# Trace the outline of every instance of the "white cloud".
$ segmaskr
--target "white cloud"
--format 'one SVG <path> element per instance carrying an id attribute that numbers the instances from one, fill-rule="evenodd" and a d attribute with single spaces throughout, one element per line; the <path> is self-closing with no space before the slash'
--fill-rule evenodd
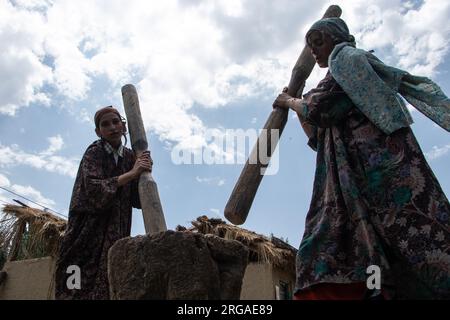
<path id="1" fill-rule="evenodd" d="M 36 202 L 45 206 L 54 206 L 56 202 L 51 199 L 45 197 L 38 191 L 32 187 L 31 186 L 27 186 L 15 185 L 15 184 L 11 186 L 12 191 L 13 191 L 19 194 Z"/>
<path id="2" fill-rule="evenodd" d="M 265 95 L 274 98 L 288 82 L 292 68 L 303 46 L 305 33 L 309 26 L 322 15 L 327 5 L 335 2 L 343 7 L 343 15 L 360 46 L 366 49 L 374 49 L 387 62 L 423 75 L 433 75 L 448 51 L 450 3 L 445 0 L 424 1 L 422 5 L 398 0 L 316 1 L 312 2 L 283 0 L 277 1 L 240 0 L 211 2 L 199 1 L 127 1 L 123 0 L 75 1 L 70 0 L 50 1 L 14 1 L 16 8 L 5 0 L 0 0 L 0 34 L 5 45 L 4 53 L 0 54 L 0 70 L 5 84 L 0 91 L 0 113 L 14 114 L 19 108 L 37 101 L 46 103 L 57 94 L 67 102 L 89 98 L 96 93 L 90 90 L 105 79 L 113 95 L 120 100 L 120 87 L 126 83 L 133 83 L 137 86 L 141 101 L 142 114 L 146 128 L 159 136 L 161 140 L 188 147 L 201 148 L 209 145 L 203 136 L 208 125 L 192 111 L 194 105 L 205 108 L 221 108 L 236 100 Z M 307 84 L 305 91 L 315 86 L 327 70 L 315 68 Z M 86 121 L 91 110 L 84 109 L 73 112 Z M 53 97 L 48 89 L 44 90 L 45 83 L 54 89 Z"/>
<path id="3" fill-rule="evenodd" d="M 12 184 L 8 178 L 4 175 L 0 173 L 0 186 L 6 188 L 11 191 L 21 195 L 31 200 L 41 204 L 45 206 L 54 206 L 56 202 L 51 199 L 45 197 L 37 190 L 30 186 L 24 186 L 16 184 Z M 21 198 L 18 198 L 15 194 L 10 193 L 3 189 L 0 189 L 0 200 L 10 203 L 12 203 L 11 199 L 16 198 L 26 203 L 31 206 L 35 206 L 34 205 Z"/>
<path id="4" fill-rule="evenodd" d="M 425 153 L 425 156 L 430 160 L 434 160 L 443 156 L 444 156 L 450 152 L 450 144 L 448 144 L 442 147 L 433 146 L 431 151 Z"/>
<path id="5" fill-rule="evenodd" d="M 53 0 L 12 0 L 11 2 L 17 6 L 23 8 L 27 9 L 42 10 L 46 9 L 52 4 Z"/>
<path id="6" fill-rule="evenodd" d="M 0 143 L 0 168 L 10 167 L 20 165 L 29 166 L 38 169 L 56 173 L 74 178 L 77 172 L 79 161 L 77 158 L 68 158 L 55 155 L 53 154 L 63 146 L 63 139 L 59 136 L 48 138 L 50 145 L 45 151 L 36 153 L 28 153 L 20 149 L 18 145 L 5 146 Z"/>
<path id="7" fill-rule="evenodd" d="M 41 152 L 41 155 L 45 156 L 49 156 L 62 149 L 64 143 L 63 138 L 59 135 L 56 136 L 47 138 L 50 144 L 47 150 Z"/>
<path id="8" fill-rule="evenodd" d="M 385 61 L 405 69 L 411 73 L 426 76 L 432 76 L 438 71 L 437 67 L 443 62 L 448 50 L 450 31 L 448 24 L 448 18 L 450 14 L 450 2 L 446 0 L 426 0 L 418 2 L 395 0 L 382 0 L 376 1 L 356 0 L 350 1 L 337 1 L 343 9 L 343 16 L 357 40 L 357 45 L 367 49 L 376 49 L 375 54 L 380 51 L 385 53 Z"/>
<path id="9" fill-rule="evenodd" d="M 220 210 L 215 208 L 211 208 L 210 211 L 216 214 L 219 214 L 220 212 Z"/>
<path id="10" fill-rule="evenodd" d="M 225 179 L 218 177 L 202 178 L 198 176 L 196 176 L 196 181 L 200 183 L 205 183 L 209 185 L 223 186 L 225 183 Z"/>
<path id="11" fill-rule="evenodd" d="M 10 183 L 9 179 L 5 176 L 1 174 L 0 175 L 0 186 L 4 187 L 8 187 L 10 184 Z"/>
<path id="12" fill-rule="evenodd" d="M 47 81 L 61 94 L 69 99 L 82 99 L 89 96 L 91 86 L 96 79 L 106 76 L 117 89 L 126 82 L 133 82 L 138 85 L 143 104 L 143 115 L 147 128 L 160 135 L 161 139 L 188 145 L 194 141 L 198 147 L 208 145 L 201 135 L 206 128 L 202 120 L 190 111 L 194 103 L 209 109 L 223 106 L 234 100 L 261 94 L 268 88 L 275 92 L 284 85 L 289 74 L 287 66 L 280 63 L 275 54 L 255 56 L 256 47 L 248 42 L 243 54 L 235 50 L 242 43 L 242 37 L 236 37 L 240 32 L 225 19 L 236 19 L 236 23 L 247 26 L 251 4 L 237 0 L 233 1 L 221 1 L 214 4 L 194 1 L 189 5 L 175 1 L 156 2 L 120 1 L 75 2 L 62 0 L 57 2 L 34 1 L 28 5 L 22 0 L 16 8 L 9 6 L 11 16 L 30 14 L 40 18 L 35 21 L 28 20 L 27 28 L 39 32 L 37 47 L 46 54 L 35 57 L 42 66 L 43 57 L 48 57 L 52 73 Z M 245 38 L 255 39 L 258 48 L 265 46 L 267 52 L 279 52 L 280 48 L 277 35 L 281 33 L 275 22 L 279 21 L 275 16 L 266 22 L 268 27 L 256 37 L 250 35 L 255 29 L 245 31 Z M 278 4 L 262 7 L 261 14 L 268 19 Z M 6 106 L 12 113 L 24 104 L 17 103 Z M 278 44 L 278 48 L 270 48 L 271 44 Z M 263 20 L 256 18 L 260 27 Z M 283 30 L 289 27 L 283 23 Z M 270 36 L 270 41 L 265 40 L 266 36 Z"/>
<path id="13" fill-rule="evenodd" d="M 225 218 L 219 209 L 215 208 L 210 208 L 210 212 L 215 215 L 219 217 L 224 220 L 226 220 Z"/>
<path id="14" fill-rule="evenodd" d="M 12 6 L 10 2 L 5 0 L 0 0 L 0 41 L 2 44 L 2 50 L 0 54 L 0 71 L 2 83 L 0 87 L 0 114 L 14 115 L 19 108 L 37 102 L 44 104 L 49 104 L 49 96 L 42 90 L 45 83 L 51 82 L 52 75 L 51 68 L 46 65 L 42 62 L 45 56 L 44 44 L 46 31 L 44 21 L 44 17 L 38 12 L 26 10 L 18 10 Z"/>

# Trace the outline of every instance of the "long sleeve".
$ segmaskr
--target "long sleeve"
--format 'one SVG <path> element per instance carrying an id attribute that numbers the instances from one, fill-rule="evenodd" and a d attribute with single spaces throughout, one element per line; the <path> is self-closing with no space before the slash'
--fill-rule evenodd
<path id="1" fill-rule="evenodd" d="M 346 116 L 352 105 L 351 100 L 344 94 L 336 94 L 329 92 L 331 93 L 325 93 L 315 94 L 311 96 L 305 101 L 304 110 L 303 110 L 305 118 L 316 127 L 326 128 L 340 123 Z"/>
<path id="2" fill-rule="evenodd" d="M 102 169 L 104 159 L 99 151 L 91 153 L 89 149 L 82 162 L 81 168 L 83 177 L 83 182 L 88 200 L 90 205 L 95 210 L 105 209 L 111 206 L 118 190 L 118 177 L 107 177 Z"/>
<path id="3" fill-rule="evenodd" d="M 329 74 L 320 82 L 317 88 L 314 89 L 305 94 L 302 103 L 302 117 L 306 122 L 310 123 L 314 126 L 324 128 L 330 127 L 341 123 L 345 118 L 353 105 L 352 101 L 350 99 Z"/>
<path id="4" fill-rule="evenodd" d="M 92 146 L 87 150 L 82 159 L 74 186 L 71 203 L 71 210 L 96 213 L 109 209 L 113 204 L 119 189 L 118 184 L 118 176 L 108 177 L 104 171 L 104 158 L 101 150 L 101 146 Z"/>

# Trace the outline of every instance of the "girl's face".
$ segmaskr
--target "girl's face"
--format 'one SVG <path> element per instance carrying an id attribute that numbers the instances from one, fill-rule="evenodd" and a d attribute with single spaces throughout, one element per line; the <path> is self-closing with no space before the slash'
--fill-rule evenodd
<path id="1" fill-rule="evenodd" d="M 310 35 L 309 35 L 307 39 L 307 43 L 310 49 L 312 54 L 320 68 L 324 68 L 328 67 L 328 59 L 330 55 L 334 48 L 334 44 L 330 36 L 321 32 L 317 31 L 312 31 Z"/>
<path id="2" fill-rule="evenodd" d="M 119 147 L 121 143 L 121 138 L 124 132 L 124 127 L 121 120 L 117 114 L 112 112 L 109 112 L 101 117 L 99 124 L 99 127 L 95 129 L 97 136 L 104 139 L 110 143 L 114 147 Z"/>

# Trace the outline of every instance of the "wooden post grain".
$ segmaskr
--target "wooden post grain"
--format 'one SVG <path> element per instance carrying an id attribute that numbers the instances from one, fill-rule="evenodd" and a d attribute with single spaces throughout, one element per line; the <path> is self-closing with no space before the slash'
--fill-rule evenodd
<path id="1" fill-rule="evenodd" d="M 139 179 L 138 189 L 142 210 L 146 234 L 152 234 L 168 230 L 166 224 L 156 183 L 153 178 L 151 172 L 143 172 Z M 137 157 L 143 152 L 148 150 L 148 144 L 144 127 L 141 115 L 140 107 L 137 92 L 133 85 L 129 84 L 122 87 L 122 96 L 129 129 L 132 148 L 135 152 Z"/>
<path id="2" fill-rule="evenodd" d="M 259 159 L 255 164 L 249 163 L 248 159 L 226 205 L 224 212 L 225 217 L 234 224 L 240 225 L 244 223 L 248 215 L 251 206 L 259 186 L 262 180 L 264 169 L 268 164 L 261 163 Z M 309 48 L 305 45 L 293 69 L 288 88 L 288 94 L 295 97 L 301 97 L 305 82 L 309 76 L 315 64 L 315 60 L 310 52 Z M 274 142 L 275 145 L 270 145 L 272 140 L 270 135 L 273 129 L 278 130 L 280 138 L 288 118 L 288 111 L 280 108 L 275 108 L 271 113 L 266 123 L 262 132 L 255 145 L 251 154 L 255 155 L 258 147 L 262 141 L 266 141 L 269 145 L 267 146 L 268 156 L 271 157 L 274 150 L 275 150 L 277 141 Z M 326 10 L 323 18 L 333 17 L 340 17 L 342 11 L 339 6 L 333 5 Z M 302 126 L 308 137 L 312 134 L 312 127 L 305 122 L 301 121 Z"/>

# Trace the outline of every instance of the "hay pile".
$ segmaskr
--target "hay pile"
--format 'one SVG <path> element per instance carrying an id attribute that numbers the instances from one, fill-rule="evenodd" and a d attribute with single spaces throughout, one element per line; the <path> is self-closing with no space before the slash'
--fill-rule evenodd
<path id="1" fill-rule="evenodd" d="M 9 260 L 19 260 L 37 258 L 48 256 L 56 256 L 67 223 L 67 221 L 52 214 L 38 209 L 13 205 L 5 205 L 0 213 L 0 250 L 4 252 Z"/>
<path id="2" fill-rule="evenodd" d="M 199 232 L 203 234 L 212 234 L 228 240 L 236 240 L 247 246 L 250 252 L 249 260 L 252 262 L 269 263 L 283 269 L 295 272 L 295 259 L 297 251 L 296 249 L 280 239 L 273 237 L 269 238 L 251 231 L 229 224 L 220 219 L 210 219 L 206 216 L 202 216 L 191 222 L 192 228 L 177 227 L 177 231 Z"/>

